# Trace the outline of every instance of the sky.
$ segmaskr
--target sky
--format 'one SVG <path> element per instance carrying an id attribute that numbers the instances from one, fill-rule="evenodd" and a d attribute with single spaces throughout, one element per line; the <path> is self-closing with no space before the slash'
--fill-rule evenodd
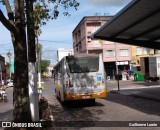
<path id="1" fill-rule="evenodd" d="M 72 32 L 74 29 L 78 24 L 83 17 L 88 16 L 93 16 L 97 13 L 102 16 L 106 15 L 107 16 L 113 16 L 116 14 L 130 2 L 132 0 L 77 0 L 80 4 L 77 11 L 73 8 L 69 8 L 69 12 L 72 16 L 67 17 L 62 14 L 64 10 L 60 9 L 60 13 L 58 18 L 56 20 L 52 20 L 48 21 L 46 25 L 41 28 L 42 29 L 42 33 L 39 37 L 39 43 L 41 43 L 43 47 L 42 52 L 42 59 L 49 60 L 52 62 L 50 63 L 56 63 L 56 51 L 59 47 L 60 48 L 72 49 L 73 42 L 72 41 Z M 0 21 L 0 55 L 4 56 L 6 61 L 8 61 L 7 52 L 9 52 L 10 51 L 13 55 L 13 47 L 11 42 L 10 33 L 2 24 Z M 6 16 L 4 8 L 2 4 L 0 4 L 0 7 L 3 11 Z M 12 60 L 14 59 L 12 54 Z"/>

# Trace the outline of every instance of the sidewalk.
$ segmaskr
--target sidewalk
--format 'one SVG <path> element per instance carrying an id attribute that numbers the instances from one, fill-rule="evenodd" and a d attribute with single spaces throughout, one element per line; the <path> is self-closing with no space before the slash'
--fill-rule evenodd
<path id="1" fill-rule="evenodd" d="M 52 114 L 50 106 L 54 106 L 56 101 L 57 101 L 55 95 L 53 84 L 54 84 L 53 81 L 53 79 L 47 78 L 45 79 L 44 80 L 44 85 L 43 83 L 44 87 L 44 88 L 42 92 L 42 98 L 43 96 L 46 100 L 47 99 L 49 106 L 48 107 L 50 115 L 49 116 L 50 120 L 53 121 L 54 119 L 53 115 Z"/>

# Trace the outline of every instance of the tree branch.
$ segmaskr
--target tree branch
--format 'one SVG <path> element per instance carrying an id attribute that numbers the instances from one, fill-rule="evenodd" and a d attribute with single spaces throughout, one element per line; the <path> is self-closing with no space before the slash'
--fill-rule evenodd
<path id="1" fill-rule="evenodd" d="M 6 18 L 0 8 L 0 20 L 3 25 L 11 32 L 15 35 L 19 32 L 18 31 L 14 25 L 10 23 L 10 21 L 6 19 Z"/>

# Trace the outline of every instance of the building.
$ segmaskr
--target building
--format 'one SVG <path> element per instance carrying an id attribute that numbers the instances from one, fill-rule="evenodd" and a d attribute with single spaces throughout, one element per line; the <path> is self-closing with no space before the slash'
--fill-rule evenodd
<path id="1" fill-rule="evenodd" d="M 157 50 L 149 48 L 137 46 L 131 46 L 132 53 L 131 64 L 132 64 L 132 68 L 138 71 L 140 71 L 141 70 L 140 65 L 140 58 L 143 57 L 158 56 L 160 56 L 160 50 Z"/>
<path id="2" fill-rule="evenodd" d="M 48 67 L 47 68 L 48 72 L 47 72 L 50 77 L 53 77 L 53 71 L 54 65 L 50 63 Z"/>
<path id="3" fill-rule="evenodd" d="M 73 55 L 74 54 L 73 49 L 71 49 L 59 48 L 57 51 L 57 61 L 59 62 L 64 56 Z"/>
<path id="4" fill-rule="evenodd" d="M 10 79 L 10 63 L 9 62 L 5 62 L 6 75 L 6 79 Z"/>
<path id="5" fill-rule="evenodd" d="M 103 41 L 101 40 L 91 40 L 91 35 L 105 23 L 110 20 L 111 16 L 86 16 L 88 17 L 83 17 L 83 18 L 76 27 L 73 31 L 72 33 L 73 39 L 73 45 L 74 53 L 100 53 L 101 55 L 103 48 Z"/>
<path id="6" fill-rule="evenodd" d="M 90 53 L 102 54 L 103 58 L 103 60 L 107 74 L 110 78 L 114 78 L 116 74 L 116 68 L 118 66 L 117 73 L 119 69 L 121 71 L 122 71 L 130 68 L 131 52 L 131 46 L 129 45 L 112 42 L 100 40 L 93 40 L 91 39 L 91 35 L 103 25 L 107 22 L 113 17 L 111 16 L 87 16 L 83 18 L 75 28 L 72 33 L 73 39 L 73 45 L 74 53 L 83 53 L 92 54 Z M 117 66 L 116 65 L 116 60 L 117 62 Z"/>
<path id="7" fill-rule="evenodd" d="M 5 58 L 4 57 L 0 55 L 0 82 L 5 79 L 5 72 L 6 74 L 5 69 Z"/>

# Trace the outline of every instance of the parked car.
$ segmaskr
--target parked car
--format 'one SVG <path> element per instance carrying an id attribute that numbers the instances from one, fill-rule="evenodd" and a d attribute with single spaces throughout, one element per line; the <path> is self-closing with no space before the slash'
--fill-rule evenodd
<path id="1" fill-rule="evenodd" d="M 13 81 L 11 80 L 7 82 L 6 86 L 9 87 L 13 87 Z"/>

